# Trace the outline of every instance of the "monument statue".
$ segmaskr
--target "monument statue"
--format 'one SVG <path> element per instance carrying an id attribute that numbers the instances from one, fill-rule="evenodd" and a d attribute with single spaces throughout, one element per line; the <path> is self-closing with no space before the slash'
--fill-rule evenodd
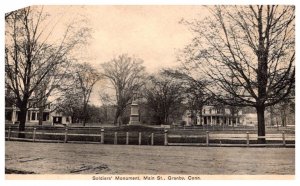
<path id="1" fill-rule="evenodd" d="M 132 100 L 131 107 L 131 111 L 129 125 L 136 125 L 140 124 L 139 119 L 139 109 L 136 96 L 137 96 L 137 93 L 136 92 L 132 93 L 134 94 Z"/>

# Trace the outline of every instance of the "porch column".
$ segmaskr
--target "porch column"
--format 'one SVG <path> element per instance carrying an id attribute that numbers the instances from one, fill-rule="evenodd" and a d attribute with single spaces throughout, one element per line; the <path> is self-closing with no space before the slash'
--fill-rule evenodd
<path id="1" fill-rule="evenodd" d="M 29 117 L 28 121 L 32 121 L 31 120 L 32 111 L 30 109 L 29 113 Z M 28 118 L 28 115 L 27 116 Z"/>
<path id="2" fill-rule="evenodd" d="M 220 126 L 222 126 L 224 122 L 223 116 L 220 116 Z"/>
<path id="3" fill-rule="evenodd" d="M 11 119 L 13 124 L 15 124 L 16 120 L 17 120 L 16 115 L 16 110 L 14 107 L 12 110 L 12 118 Z"/>

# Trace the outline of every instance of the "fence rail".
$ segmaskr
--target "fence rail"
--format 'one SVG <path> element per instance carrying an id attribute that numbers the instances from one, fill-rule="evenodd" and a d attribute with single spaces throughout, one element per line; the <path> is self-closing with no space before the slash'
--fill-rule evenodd
<path id="1" fill-rule="evenodd" d="M 178 134 L 169 134 L 169 130 L 164 130 L 162 134 L 160 134 L 161 145 L 170 146 L 174 145 L 191 146 L 224 146 L 222 147 L 231 146 L 256 147 L 265 146 L 274 146 L 291 147 L 295 147 L 295 136 L 287 136 L 284 130 L 282 133 L 274 134 L 269 134 L 265 136 L 259 136 L 256 134 L 251 134 L 247 131 L 246 133 L 232 134 L 218 134 L 208 131 L 204 133 L 200 134 L 184 134 L 186 135 Z M 37 132 L 37 128 L 33 128 L 33 131 L 24 131 L 20 132 L 18 131 L 14 131 L 10 128 L 7 130 L 5 130 L 5 139 L 9 141 L 12 140 L 20 141 L 43 142 L 80 143 L 94 143 L 105 144 L 105 139 L 108 134 L 102 127 L 99 134 L 85 134 L 69 133 L 67 128 L 62 133 L 54 132 Z M 146 139 L 148 145 L 159 145 L 155 143 L 155 138 L 159 138 L 156 133 L 151 133 L 146 135 L 141 132 L 125 132 L 125 145 L 134 144 L 142 145 L 142 141 Z M 114 132 L 111 136 L 113 139 L 112 143 L 106 142 L 106 144 L 120 144 L 118 137 L 123 139 L 124 135 L 119 134 L 123 132 Z M 72 140 L 68 139 L 75 136 L 76 137 L 94 137 L 92 141 L 88 141 Z M 27 134 L 31 135 L 31 138 L 19 138 L 11 135 L 14 134 Z M 259 144 L 253 143 L 259 139 L 265 139 L 268 141 L 272 141 L 271 143 L 263 144 Z M 50 136 L 54 136 L 52 139 L 43 139 L 44 135 Z M 59 139 L 55 139 L 55 135 L 62 138 Z M 177 142 L 183 139 L 184 139 L 184 142 Z M 194 142 L 190 142 L 191 138 Z M 136 140 L 133 144 L 133 140 Z M 135 135 L 138 134 L 138 137 Z M 113 132 L 109 132 L 110 134 Z"/>

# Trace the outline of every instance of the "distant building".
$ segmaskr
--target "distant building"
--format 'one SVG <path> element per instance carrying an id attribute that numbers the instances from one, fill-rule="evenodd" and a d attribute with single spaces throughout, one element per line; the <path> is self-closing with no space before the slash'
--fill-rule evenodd
<path id="1" fill-rule="evenodd" d="M 242 124 L 246 126 L 257 126 L 257 121 L 258 123 L 257 118 L 257 113 L 244 113 L 241 117 L 243 121 L 243 122 Z"/>
<path id="2" fill-rule="evenodd" d="M 20 119 L 19 120 L 19 115 L 20 109 L 16 107 L 15 102 L 15 97 L 14 92 L 6 85 L 10 83 L 5 70 L 5 123 L 16 124 L 18 124 Z M 49 103 L 44 110 L 43 113 L 43 124 L 65 124 L 67 125 L 73 122 L 70 116 L 66 116 L 60 113 L 53 111 L 52 112 L 51 106 Z M 39 118 L 39 108 L 34 104 L 32 104 L 32 101 L 29 101 L 28 106 L 28 110 L 26 116 L 26 124 L 38 124 Z"/>
<path id="3" fill-rule="evenodd" d="M 229 108 L 224 107 L 210 106 L 208 105 L 203 107 L 202 111 L 202 115 L 201 117 L 200 110 L 193 119 L 197 121 L 193 121 L 192 114 L 191 110 L 186 110 L 186 111 L 182 117 L 182 120 L 185 121 L 185 125 L 189 126 L 194 124 L 199 125 L 221 125 L 219 126 L 226 125 L 231 126 L 235 125 L 239 125 L 243 123 L 242 116 L 242 110 L 238 110 L 236 114 L 232 114 Z"/>
<path id="4" fill-rule="evenodd" d="M 53 125 L 58 124 L 65 124 L 67 125 L 73 122 L 71 116 L 66 116 L 60 113 L 53 111 L 51 113 L 51 108 L 50 104 L 44 109 L 43 114 L 43 124 Z M 6 105 L 5 108 L 5 123 L 16 124 L 20 123 L 19 122 L 19 108 L 18 108 L 14 105 Z M 39 109 L 34 105 L 30 105 L 29 103 L 29 108 L 26 115 L 26 123 L 29 124 L 36 125 L 38 124 L 39 116 Z"/>

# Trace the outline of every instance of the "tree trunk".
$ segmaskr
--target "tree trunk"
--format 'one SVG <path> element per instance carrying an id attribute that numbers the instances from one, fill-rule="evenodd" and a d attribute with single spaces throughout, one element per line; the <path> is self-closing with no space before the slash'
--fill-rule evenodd
<path id="1" fill-rule="evenodd" d="M 166 125 L 169 124 L 169 119 L 168 121 L 169 117 L 168 111 L 165 111 L 164 123 L 162 124 Z"/>
<path id="2" fill-rule="evenodd" d="M 258 137 L 265 137 L 265 122 L 264 115 L 265 107 L 263 106 L 258 106 L 256 107 L 257 113 L 258 129 Z M 265 144 L 266 142 L 265 138 L 258 138 L 257 143 L 260 144 Z"/>
<path id="3" fill-rule="evenodd" d="M 104 121 L 102 122 L 107 123 L 108 121 L 108 115 L 107 106 L 104 105 Z"/>
<path id="4" fill-rule="evenodd" d="M 121 126 L 122 122 L 122 117 L 123 116 L 120 115 L 116 116 L 114 123 L 116 126 Z"/>
<path id="5" fill-rule="evenodd" d="M 38 125 L 42 125 L 43 121 L 43 113 L 44 109 L 45 108 L 41 107 L 39 109 L 39 116 L 38 121 L 39 119 Z"/>
<path id="6" fill-rule="evenodd" d="M 20 111 L 18 116 L 19 118 L 19 123 L 20 121 L 19 126 L 19 132 L 24 132 L 25 130 L 26 119 L 27 109 L 25 108 L 20 108 Z M 25 138 L 25 134 L 23 133 L 18 133 L 18 138 Z"/>
<path id="7" fill-rule="evenodd" d="M 82 120 L 83 123 L 83 127 L 85 127 L 86 123 L 86 114 L 84 112 L 83 122 Z"/>
<path id="8" fill-rule="evenodd" d="M 117 108 L 114 120 L 114 125 L 119 126 L 120 126 L 121 122 L 122 114 L 122 112 L 120 108 Z"/>
<path id="9" fill-rule="evenodd" d="M 114 120 L 114 125 L 117 126 L 118 120 L 118 116 L 116 112 Z"/>
<path id="10" fill-rule="evenodd" d="M 272 126 L 276 125 L 274 123 L 274 118 L 273 120 L 274 116 L 274 110 L 273 106 L 270 106 L 270 122 L 271 126 Z"/>
<path id="11" fill-rule="evenodd" d="M 159 125 L 163 124 L 164 118 L 165 117 L 161 115 L 164 115 L 159 112 L 156 112 L 155 115 L 156 120 L 156 124 Z"/>
<path id="12" fill-rule="evenodd" d="M 86 124 L 87 116 L 86 109 L 87 111 L 87 104 L 84 99 L 83 112 L 83 126 L 87 125 Z"/>
<path id="13" fill-rule="evenodd" d="M 282 123 L 282 127 L 286 127 L 286 117 L 285 106 L 281 113 Z"/>
<path id="14" fill-rule="evenodd" d="M 119 126 L 123 125 L 122 116 L 122 114 L 121 114 L 118 119 L 118 126 Z"/>
<path id="15" fill-rule="evenodd" d="M 118 122 L 119 113 L 118 109 L 117 109 L 114 120 L 114 125 L 117 126 Z"/>
<path id="16" fill-rule="evenodd" d="M 192 113 L 192 121 L 193 125 L 197 125 L 197 110 L 192 111 L 193 115 Z"/>

